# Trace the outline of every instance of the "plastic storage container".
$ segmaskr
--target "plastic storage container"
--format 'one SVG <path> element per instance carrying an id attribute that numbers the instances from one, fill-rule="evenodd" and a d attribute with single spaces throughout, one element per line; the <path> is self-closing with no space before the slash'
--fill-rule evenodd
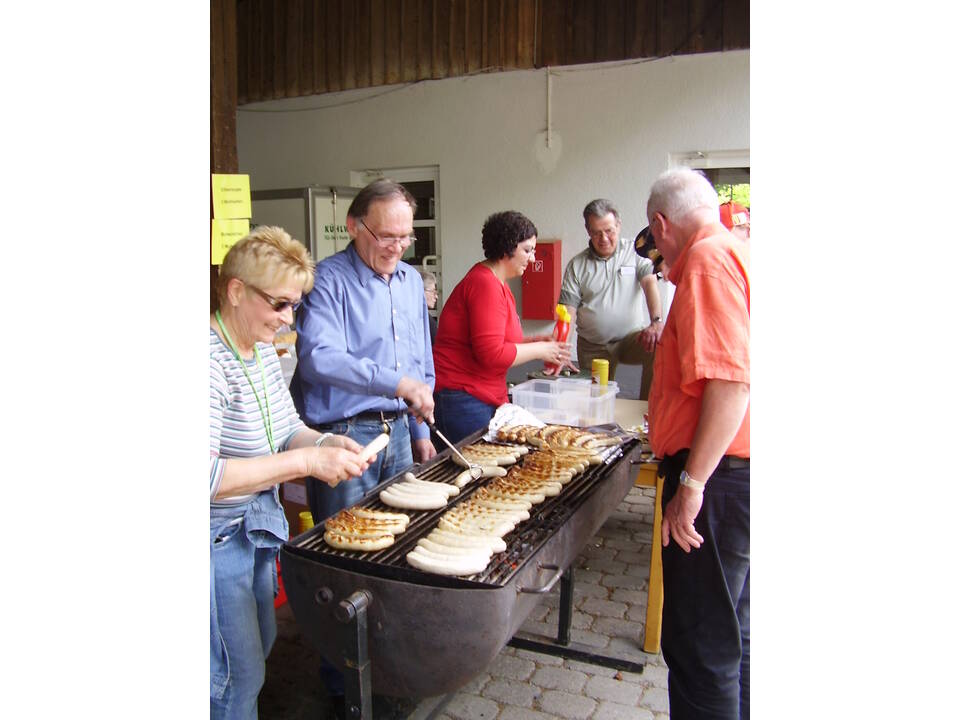
<path id="1" fill-rule="evenodd" d="M 562 424 L 582 427 L 614 422 L 615 399 L 618 392 L 617 382 L 610 382 L 606 387 L 595 385 L 588 379 L 559 378 L 550 380 L 535 379 L 516 385 L 511 391 L 513 403 L 522 407 L 530 412 L 543 422 L 554 424 Z"/>

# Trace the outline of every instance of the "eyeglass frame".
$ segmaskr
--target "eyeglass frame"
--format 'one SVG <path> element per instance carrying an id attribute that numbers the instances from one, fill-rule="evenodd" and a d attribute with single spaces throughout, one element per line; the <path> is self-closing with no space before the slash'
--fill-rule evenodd
<path id="1" fill-rule="evenodd" d="M 283 312 L 290 308 L 294 313 L 302 304 L 304 299 L 302 296 L 299 301 L 293 302 L 286 300 L 282 300 L 274 297 L 257 287 L 249 283 L 245 283 L 246 286 L 253 290 L 265 300 L 275 312 Z"/>
<path id="2" fill-rule="evenodd" d="M 402 249 L 406 249 L 417 239 L 412 235 L 401 238 L 397 237 L 382 238 L 372 231 L 362 218 L 358 218 L 360 223 L 373 237 L 379 246 L 385 249 L 399 243 Z"/>
<path id="3" fill-rule="evenodd" d="M 604 236 L 608 239 L 615 239 L 619 236 L 620 230 L 617 226 L 613 228 L 603 229 L 599 229 L 592 232 L 588 230 L 588 237 L 593 240 L 597 240 Z"/>

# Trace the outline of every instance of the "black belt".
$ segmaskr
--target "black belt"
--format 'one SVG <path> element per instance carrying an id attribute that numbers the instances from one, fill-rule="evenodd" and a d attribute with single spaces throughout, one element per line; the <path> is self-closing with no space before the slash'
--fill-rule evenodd
<path id="1" fill-rule="evenodd" d="M 734 470 L 750 468 L 750 459 L 731 455 L 724 455 L 720 460 L 716 468 L 718 470 Z M 690 452 L 689 449 L 683 449 L 663 459 L 668 463 L 666 464 L 678 464 L 680 470 L 682 469 Z"/>
<path id="2" fill-rule="evenodd" d="M 729 455 L 724 455 L 718 464 L 717 469 L 732 470 L 742 469 L 750 467 L 750 459 Z"/>
<path id="3" fill-rule="evenodd" d="M 402 411 L 368 411 L 362 412 L 341 421 L 333 421 L 329 423 L 324 423 L 316 425 L 307 424 L 310 427 L 321 432 L 325 432 L 331 427 L 339 422 L 349 423 L 352 422 L 373 422 L 380 423 L 382 433 L 390 434 L 390 423 L 405 419 L 408 414 L 406 410 Z"/>
<path id="4" fill-rule="evenodd" d="M 405 419 L 408 411 L 368 411 L 359 413 L 345 420 L 347 422 L 351 421 L 384 422 L 392 422 L 396 420 Z"/>

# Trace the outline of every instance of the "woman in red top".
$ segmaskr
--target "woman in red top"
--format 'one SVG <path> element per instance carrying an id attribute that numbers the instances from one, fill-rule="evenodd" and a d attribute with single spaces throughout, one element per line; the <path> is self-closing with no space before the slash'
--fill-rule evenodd
<path id="1" fill-rule="evenodd" d="M 436 378 L 434 411 L 437 427 L 452 442 L 456 442 L 489 423 L 498 406 L 507 402 L 506 373 L 510 367 L 538 359 L 563 365 L 569 360 L 570 349 L 567 344 L 554 341 L 548 335 L 524 339 L 513 294 L 505 282 L 509 279 L 520 277 L 529 264 L 534 261 L 537 230 L 531 221 L 518 211 L 504 211 L 489 216 L 482 227 L 482 244 L 486 260 L 476 264 L 453 290 L 441 312 L 436 340 L 433 349 Z"/>

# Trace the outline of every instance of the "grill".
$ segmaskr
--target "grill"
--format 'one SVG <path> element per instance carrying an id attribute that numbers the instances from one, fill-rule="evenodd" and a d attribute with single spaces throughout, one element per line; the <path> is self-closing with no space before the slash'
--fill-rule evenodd
<path id="1" fill-rule="evenodd" d="M 406 511 L 412 519 L 391 547 L 372 553 L 335 550 L 323 542 L 323 526 L 318 526 L 284 544 L 280 555 L 287 596 L 299 626 L 325 657 L 343 671 L 368 671 L 373 690 L 392 696 L 422 698 L 446 694 L 460 688 L 485 668 L 511 639 L 542 596 L 553 587 L 584 546 L 628 492 L 634 479 L 630 467 L 642 450 L 635 437 L 610 426 L 601 427 L 622 435 L 621 444 L 608 450 L 601 465 L 592 465 L 568 483 L 560 494 L 532 507 L 529 518 L 504 537 L 506 551 L 495 554 L 483 573 L 466 577 L 449 577 L 423 572 L 406 564 L 405 556 L 435 527 L 442 514 L 495 479 L 485 478 L 468 484 L 445 508 L 428 511 Z M 416 470 L 418 478 L 449 483 L 464 469 L 453 463 L 449 449 Z M 402 472 L 371 491 L 360 506 L 397 512 L 379 502 L 379 491 L 402 478 Z M 476 442 L 484 432 L 480 431 L 460 441 L 460 447 Z"/>

